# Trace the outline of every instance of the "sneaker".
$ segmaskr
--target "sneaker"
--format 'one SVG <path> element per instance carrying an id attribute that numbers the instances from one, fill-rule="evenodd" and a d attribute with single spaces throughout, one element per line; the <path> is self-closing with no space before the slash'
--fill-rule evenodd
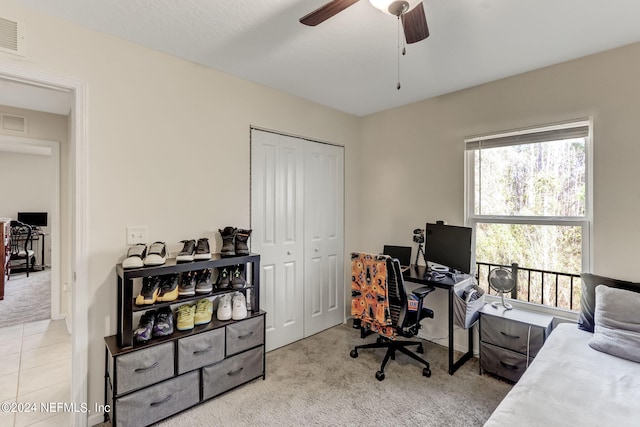
<path id="1" fill-rule="evenodd" d="M 218 298 L 217 319 L 223 321 L 232 319 L 231 294 L 225 294 Z"/>
<path id="2" fill-rule="evenodd" d="M 236 256 L 235 249 L 235 245 L 234 240 L 237 229 L 235 227 L 227 226 L 222 230 L 218 230 L 221 236 L 223 243 L 220 253 L 220 255 L 224 257 L 227 256 Z"/>
<path id="3" fill-rule="evenodd" d="M 244 266 L 242 265 L 238 265 L 233 268 L 233 271 L 231 281 L 231 287 L 234 289 L 240 289 L 244 288 L 246 283 L 244 277 Z"/>
<path id="4" fill-rule="evenodd" d="M 152 338 L 152 331 L 154 326 L 155 318 L 155 310 L 151 310 L 144 313 L 140 319 L 138 327 L 133 333 L 134 341 L 142 343 L 147 341 Z"/>
<path id="5" fill-rule="evenodd" d="M 238 293 L 233 296 L 232 305 L 233 306 L 232 311 L 232 320 L 239 320 L 243 319 L 247 317 L 247 311 L 245 297 L 242 293 Z"/>
<path id="6" fill-rule="evenodd" d="M 153 304 L 156 302 L 159 292 L 161 280 L 160 276 L 149 276 L 143 278 L 143 284 L 140 293 L 136 299 L 136 305 L 146 305 Z"/>
<path id="7" fill-rule="evenodd" d="M 170 307 L 163 307 L 158 310 L 155 319 L 155 323 L 153 327 L 153 337 L 162 337 L 167 336 L 173 334 L 174 330 L 174 316 L 172 311 Z"/>
<path id="8" fill-rule="evenodd" d="M 179 280 L 179 276 L 176 272 L 176 274 L 167 275 L 163 276 L 163 280 L 161 281 L 159 294 L 157 300 L 161 302 L 169 302 L 174 301 L 178 298 L 179 294 L 178 290 Z"/>
<path id="9" fill-rule="evenodd" d="M 176 329 L 180 331 L 190 330 L 194 328 L 194 319 L 196 306 L 194 305 L 185 304 L 178 307 L 176 311 L 176 318 L 177 316 L 176 325 Z"/>
<path id="10" fill-rule="evenodd" d="M 196 260 L 207 260 L 211 259 L 211 255 L 209 242 L 208 238 L 201 238 L 197 241 L 194 258 Z"/>
<path id="11" fill-rule="evenodd" d="M 184 272 L 181 274 L 179 287 L 178 288 L 178 292 L 179 296 L 195 296 L 196 276 L 195 272 L 188 271 L 190 272 Z"/>
<path id="12" fill-rule="evenodd" d="M 127 253 L 127 258 L 123 261 L 122 265 L 124 269 L 133 268 L 140 268 L 144 266 L 143 260 L 145 257 L 147 252 L 147 248 L 146 244 L 136 244 L 130 247 Z"/>
<path id="13" fill-rule="evenodd" d="M 167 252 L 166 251 L 166 246 L 164 242 L 154 242 L 150 247 L 148 251 L 147 255 L 144 260 L 144 266 L 152 266 L 163 265 L 166 261 Z"/>
<path id="14" fill-rule="evenodd" d="M 176 257 L 176 262 L 189 262 L 194 261 L 195 247 L 195 240 L 184 240 L 180 242 L 183 243 L 183 248 Z"/>
<path id="15" fill-rule="evenodd" d="M 252 230 L 238 229 L 235 236 L 235 251 L 236 255 L 249 255 L 250 253 L 248 245 L 248 240 L 251 234 Z"/>
<path id="16" fill-rule="evenodd" d="M 213 305 L 210 300 L 205 298 L 198 301 L 196 305 L 195 311 L 194 324 L 197 325 L 201 325 L 209 323 L 212 319 L 213 309 Z"/>
<path id="17" fill-rule="evenodd" d="M 218 276 L 216 284 L 217 289 L 224 290 L 224 289 L 228 289 L 230 285 L 230 273 L 228 268 L 226 267 L 225 267 L 221 269 L 218 269 Z"/>
<path id="18" fill-rule="evenodd" d="M 196 294 L 206 294 L 212 292 L 213 286 L 211 280 L 211 269 L 206 269 L 201 271 L 198 275 L 197 282 L 195 289 Z"/>

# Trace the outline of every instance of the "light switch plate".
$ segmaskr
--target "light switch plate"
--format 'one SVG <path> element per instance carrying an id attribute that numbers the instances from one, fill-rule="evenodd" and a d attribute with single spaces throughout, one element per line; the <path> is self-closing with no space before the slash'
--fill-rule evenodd
<path id="1" fill-rule="evenodd" d="M 126 226 L 126 234 L 127 238 L 126 239 L 127 245 L 132 245 L 140 243 L 147 243 L 148 230 L 148 226 Z"/>

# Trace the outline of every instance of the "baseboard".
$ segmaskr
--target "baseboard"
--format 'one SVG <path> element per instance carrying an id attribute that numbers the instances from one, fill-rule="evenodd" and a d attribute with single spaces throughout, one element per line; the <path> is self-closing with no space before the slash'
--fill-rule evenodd
<path id="1" fill-rule="evenodd" d="M 418 337 L 425 340 L 441 346 L 447 348 L 448 348 L 448 337 L 435 337 L 421 332 L 418 333 Z M 464 345 L 458 344 L 454 342 L 454 351 L 465 353 L 468 351 L 468 345 Z M 479 350 L 477 350 L 477 334 L 474 338 L 474 343 L 476 343 L 474 346 L 474 357 L 479 357 Z M 475 331 L 471 329 L 470 333 L 475 333 Z"/>
<path id="2" fill-rule="evenodd" d="M 66 326 L 69 333 L 70 334 L 72 334 L 72 324 L 71 315 L 64 315 L 63 317 L 65 321 Z"/>
<path id="3" fill-rule="evenodd" d="M 90 426 L 94 426 L 99 424 L 104 423 L 104 414 L 100 413 L 96 413 L 91 415 L 87 418 L 88 422 L 87 425 Z"/>

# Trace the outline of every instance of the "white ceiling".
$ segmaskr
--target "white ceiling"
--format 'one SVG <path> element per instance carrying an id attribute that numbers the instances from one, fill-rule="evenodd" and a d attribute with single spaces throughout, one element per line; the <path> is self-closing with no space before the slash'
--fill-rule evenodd
<path id="1" fill-rule="evenodd" d="M 316 27 L 307 27 L 298 22 L 299 18 L 324 4 L 327 0 L 108 0 L 17 0 L 43 12 L 161 51 L 177 56 L 356 115 L 365 115 L 624 45 L 640 41 L 640 0 L 423 0 L 431 35 L 427 40 L 407 46 L 407 55 L 400 60 L 402 90 L 396 90 L 397 72 L 397 19 L 373 8 L 367 0 L 362 0 Z"/>

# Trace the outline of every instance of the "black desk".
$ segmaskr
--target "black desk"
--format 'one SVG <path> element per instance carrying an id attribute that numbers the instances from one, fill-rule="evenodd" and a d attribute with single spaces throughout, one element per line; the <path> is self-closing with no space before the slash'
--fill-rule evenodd
<path id="1" fill-rule="evenodd" d="M 429 285 L 438 288 L 444 289 L 448 291 L 448 341 L 449 374 L 453 375 L 457 369 L 473 356 L 473 332 L 472 328 L 468 328 L 468 351 L 458 360 L 454 362 L 454 289 L 456 285 L 472 277 L 468 275 L 448 275 L 441 280 L 433 280 L 428 276 L 426 276 L 426 267 L 421 265 L 411 265 L 409 269 L 403 273 L 405 282 L 415 283 L 421 285 Z M 407 289 L 408 293 L 411 290 Z"/>

